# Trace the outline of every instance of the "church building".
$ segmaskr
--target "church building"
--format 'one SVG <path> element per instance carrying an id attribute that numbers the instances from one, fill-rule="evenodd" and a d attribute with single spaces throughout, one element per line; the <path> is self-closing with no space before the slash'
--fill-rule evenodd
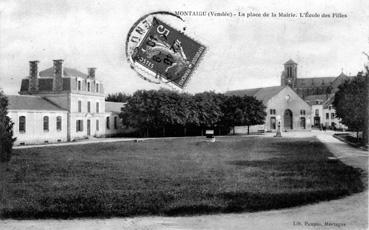
<path id="1" fill-rule="evenodd" d="M 332 105 L 334 99 L 334 95 L 337 91 L 339 86 L 346 81 L 351 79 L 354 77 L 345 75 L 343 72 L 338 76 L 324 77 L 302 78 L 298 78 L 297 63 L 290 59 L 284 65 L 284 69 L 281 75 L 281 86 L 288 86 L 292 88 L 301 98 L 311 105 L 312 109 L 312 118 L 311 122 L 314 127 L 319 127 L 323 126 L 329 128 L 347 128 L 341 124 L 339 119 L 335 115 L 335 111 Z"/>
<path id="2" fill-rule="evenodd" d="M 298 78 L 298 64 L 291 59 L 284 64 L 284 67 L 281 77 L 281 86 L 229 91 L 225 95 L 235 95 L 242 96 L 244 95 L 253 96 L 257 99 L 262 101 L 266 108 L 267 115 L 264 124 L 250 127 L 250 132 L 271 131 L 275 131 L 279 123 L 282 131 L 297 130 L 309 130 L 313 127 L 319 128 L 324 127 L 333 129 L 340 128 L 346 128 L 335 115 L 335 111 L 332 105 L 335 92 L 337 92 L 339 85 L 352 78 L 342 73 L 338 76 L 334 77 L 326 77 Z M 236 133 L 247 133 L 247 127 L 235 127 Z"/>
<path id="3" fill-rule="evenodd" d="M 20 95 L 8 96 L 9 102 L 8 110 L 9 116 L 14 123 L 13 131 L 16 138 L 15 145 L 48 143 L 70 141 L 92 137 L 100 137 L 117 135 L 122 132 L 123 128 L 119 116 L 120 110 L 124 107 L 124 103 L 105 102 L 104 88 L 102 82 L 96 78 L 96 68 L 88 68 L 87 74 L 81 72 L 72 68 L 64 67 L 63 60 L 53 60 L 53 66 L 39 72 L 38 61 L 29 61 L 30 67 L 29 76 L 21 81 Z"/>
<path id="4" fill-rule="evenodd" d="M 311 107 L 293 90 L 288 86 L 274 86 L 272 87 L 258 88 L 252 89 L 228 91 L 225 95 L 248 96 L 252 96 L 259 100 L 261 100 L 266 107 L 267 116 L 266 116 L 264 124 L 250 127 L 250 132 L 271 131 L 276 131 L 279 124 L 282 131 L 301 130 L 310 130 L 311 126 L 310 122 L 311 118 Z M 234 128 L 236 133 L 247 133 L 247 127 L 239 126 Z"/>

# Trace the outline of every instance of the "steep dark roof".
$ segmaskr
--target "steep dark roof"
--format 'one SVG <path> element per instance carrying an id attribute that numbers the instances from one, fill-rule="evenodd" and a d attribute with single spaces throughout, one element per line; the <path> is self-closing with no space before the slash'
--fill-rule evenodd
<path id="1" fill-rule="evenodd" d="M 323 105 L 323 108 L 328 108 L 328 106 L 332 104 L 334 100 L 335 96 L 335 94 L 331 94 L 333 95 L 330 95 L 329 99 L 326 100 Z"/>
<path id="2" fill-rule="evenodd" d="M 295 62 L 291 59 L 290 59 L 283 65 L 298 64 Z"/>
<path id="3" fill-rule="evenodd" d="M 278 94 L 281 90 L 289 86 L 272 86 L 274 87 L 256 88 L 251 89 L 239 90 L 229 91 L 224 94 L 229 95 L 243 96 L 245 95 L 249 96 L 253 96 L 260 100 L 265 104 L 274 96 Z"/>
<path id="4" fill-rule="evenodd" d="M 11 95 L 6 97 L 8 97 L 9 104 L 8 107 L 9 110 L 39 110 L 60 111 L 66 111 L 55 104 L 39 96 L 19 95 Z"/>
<path id="5" fill-rule="evenodd" d="M 72 68 L 64 67 L 63 70 L 64 76 L 73 76 L 86 78 L 88 75 L 77 70 Z M 40 77 L 53 77 L 54 72 L 53 67 L 51 67 L 49 68 L 39 72 Z"/>
<path id="6" fill-rule="evenodd" d="M 105 111 L 108 112 L 112 112 L 119 113 L 121 112 L 121 108 L 123 108 L 124 107 L 126 103 L 118 102 L 112 102 L 106 101 L 105 104 Z"/>
<path id="7" fill-rule="evenodd" d="M 346 74 L 342 73 L 332 82 L 332 87 L 334 88 L 338 88 L 339 85 L 343 83 L 347 80 L 349 80 L 353 78 L 355 76 L 347 76 Z"/>
<path id="8" fill-rule="evenodd" d="M 315 105 L 317 104 L 316 101 L 320 101 L 319 102 L 318 104 L 322 104 L 332 96 L 328 94 L 321 94 L 319 95 L 310 95 L 305 97 L 304 99 L 307 103 L 311 105 Z"/>

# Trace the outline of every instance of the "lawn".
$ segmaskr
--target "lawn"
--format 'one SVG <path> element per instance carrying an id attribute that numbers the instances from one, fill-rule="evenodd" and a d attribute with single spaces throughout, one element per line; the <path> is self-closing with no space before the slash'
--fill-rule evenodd
<path id="1" fill-rule="evenodd" d="M 254 211 L 284 208 L 325 200 L 334 199 L 363 190 L 360 171 L 337 161 L 329 161 L 330 152 L 315 138 L 298 139 L 258 137 L 221 137 L 214 143 L 208 143 L 202 138 L 193 137 L 168 140 L 160 139 L 141 142 L 123 142 L 24 149 L 16 149 L 7 170 L 2 169 L 0 195 L 0 218 L 54 218 L 99 217 L 149 215 L 186 215 L 210 213 Z"/>

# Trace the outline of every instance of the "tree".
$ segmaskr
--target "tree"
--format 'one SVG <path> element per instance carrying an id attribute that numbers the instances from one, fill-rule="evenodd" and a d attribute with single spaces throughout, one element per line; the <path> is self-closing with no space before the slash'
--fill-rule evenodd
<path id="1" fill-rule="evenodd" d="M 11 158 L 12 149 L 15 138 L 13 138 L 13 123 L 7 115 L 8 99 L 0 89 L 0 161 L 5 162 L 10 160 Z"/>
<path id="2" fill-rule="evenodd" d="M 365 127 L 366 123 L 368 106 L 368 73 L 360 72 L 357 77 L 351 80 L 345 82 L 339 86 L 339 90 L 336 92 L 334 102 L 333 100 L 333 105 L 336 111 L 336 116 L 341 119 L 341 122 L 357 133 L 357 140 L 359 140 L 359 132 L 364 131 L 364 137 L 362 140 L 363 142 L 367 142 L 367 128 Z"/>
<path id="3" fill-rule="evenodd" d="M 235 126 L 242 125 L 243 125 L 243 121 L 244 115 L 242 108 L 242 103 L 243 105 L 242 98 L 239 96 L 229 96 L 227 97 L 226 97 L 222 106 L 222 109 L 223 115 L 221 119 L 221 122 L 224 126 L 233 128 L 233 134 L 235 134 Z"/>
<path id="4" fill-rule="evenodd" d="M 129 100 L 130 96 L 130 95 L 123 93 L 119 92 L 119 93 L 108 94 L 108 95 L 105 100 L 107 101 L 116 102 L 127 102 Z"/>
<path id="5" fill-rule="evenodd" d="M 249 133 L 249 127 L 253 125 L 263 124 L 266 115 L 265 111 L 265 107 L 262 102 L 258 100 L 254 97 L 246 96 L 231 96 L 227 97 L 222 108 L 224 116 L 223 115 L 222 122 L 228 126 L 233 127 L 233 133 L 235 133 L 234 126 L 248 126 L 248 135 Z"/>
<path id="6" fill-rule="evenodd" d="M 215 92 L 202 92 L 204 93 L 199 93 L 194 95 L 194 102 L 196 105 L 197 114 L 198 118 L 199 125 L 201 129 L 201 135 L 203 135 L 203 130 L 206 128 L 213 128 L 217 125 L 218 125 L 221 120 L 221 118 L 223 115 L 221 108 L 222 98 L 220 94 L 216 94 Z"/>
<path id="7" fill-rule="evenodd" d="M 266 114 L 265 109 L 266 108 L 263 103 L 263 102 L 258 100 L 254 97 L 246 96 L 243 97 L 244 104 L 246 108 L 245 116 L 244 121 L 245 119 L 245 125 L 248 126 L 248 135 L 249 133 L 249 127 L 253 125 L 265 124 L 264 123 Z"/>
<path id="8" fill-rule="evenodd" d="M 128 100 L 123 112 L 120 114 L 124 124 L 131 127 L 135 128 L 139 128 L 141 131 L 144 130 L 146 131 L 145 135 L 148 136 L 148 130 L 154 122 L 153 120 L 155 116 L 155 106 L 152 102 L 152 98 L 153 90 L 148 91 L 144 90 L 139 90 L 134 93 Z"/>

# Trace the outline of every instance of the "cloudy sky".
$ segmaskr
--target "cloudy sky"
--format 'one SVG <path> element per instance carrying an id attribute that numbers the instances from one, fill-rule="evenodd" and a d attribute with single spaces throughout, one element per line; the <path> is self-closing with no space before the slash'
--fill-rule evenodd
<path id="1" fill-rule="evenodd" d="M 86 72 L 88 67 L 97 67 L 97 78 L 103 81 L 107 93 L 120 91 L 131 93 L 138 89 L 155 89 L 159 86 L 147 82 L 138 77 L 125 60 L 124 43 L 129 29 L 136 20 L 145 14 L 158 10 L 173 11 L 201 11 L 259 13 L 268 12 L 315 13 L 339 13 L 346 14 L 347 18 L 272 18 L 212 17 L 183 17 L 189 34 L 207 47 L 207 52 L 187 86 L 186 91 L 191 93 L 210 90 L 221 92 L 233 89 L 239 89 L 278 85 L 284 62 L 291 58 L 298 63 L 298 77 L 338 76 L 342 68 L 345 73 L 355 74 L 362 69 L 366 59 L 362 52 L 369 51 L 369 39 L 368 16 L 369 0 L 335 1 L 294 1 L 290 0 L 278 1 L 224 1 L 201 0 L 179 1 L 168 0 L 152 1 L 143 0 L 125 1 L 85 1 L 63 0 L 53 1 L 41 0 L 7 1 L 1 0 L 0 5 L 0 87 L 8 94 L 17 94 L 21 79 L 29 74 L 29 60 L 39 60 L 41 70 L 52 66 L 52 59 L 64 59 L 65 66 Z"/>

